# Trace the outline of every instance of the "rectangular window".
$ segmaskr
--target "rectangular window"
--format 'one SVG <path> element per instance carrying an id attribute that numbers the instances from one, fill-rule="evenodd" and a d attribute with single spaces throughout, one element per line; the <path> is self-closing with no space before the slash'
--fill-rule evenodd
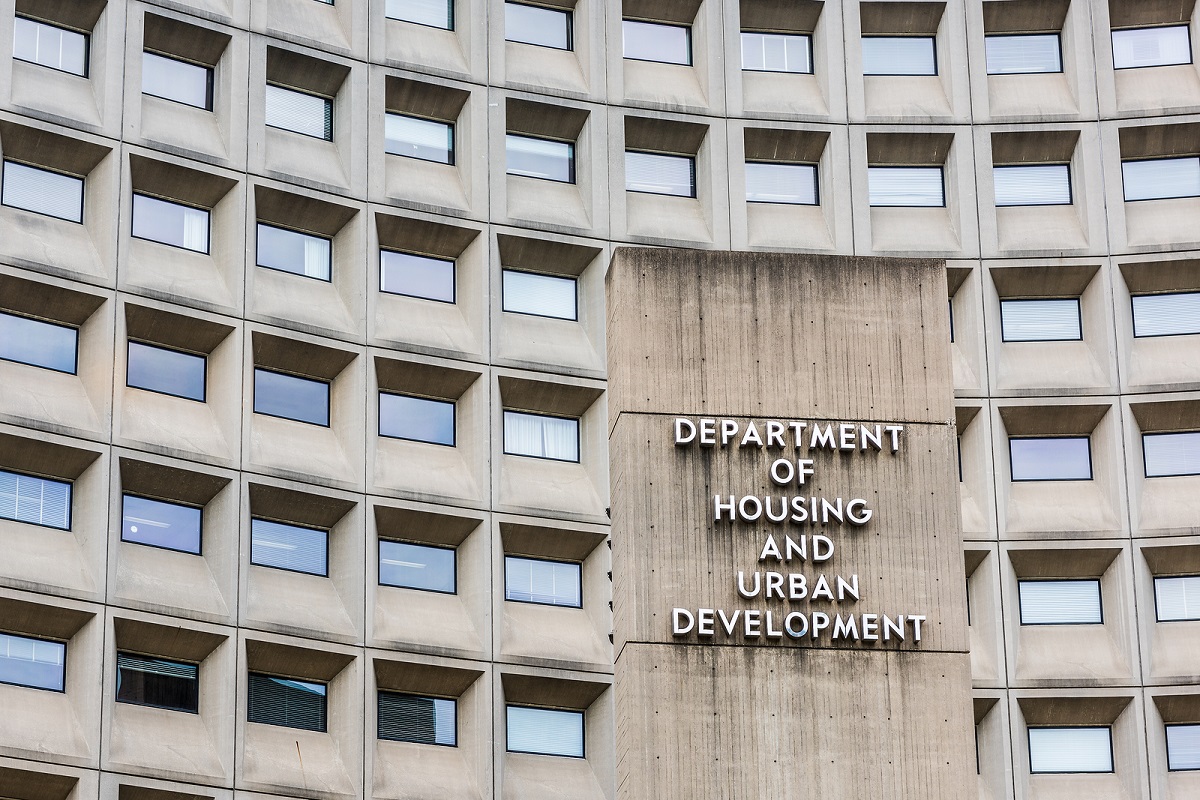
<path id="1" fill-rule="evenodd" d="M 741 31 L 742 57 L 742 70 L 753 71 L 807 74 L 813 73 L 811 36 L 804 34 L 788 34 Z"/>
<path id="2" fill-rule="evenodd" d="M 127 653 L 117 653 L 117 678 L 116 701 L 120 702 L 186 712 L 198 713 L 198 665 Z"/>
<path id="3" fill-rule="evenodd" d="M 1142 434 L 1145 471 L 1146 478 L 1200 475 L 1200 431 L 1191 432 Z"/>
<path id="4" fill-rule="evenodd" d="M 1182 576 L 1180 577 L 1155 577 L 1154 581 L 1156 612 L 1156 620 L 1160 622 L 1196 620 L 1200 620 L 1200 576 Z"/>
<path id="5" fill-rule="evenodd" d="M 1200 157 L 1189 157 L 1122 161 L 1122 170 L 1124 198 L 1127 202 L 1160 199 L 1170 199 L 1200 196 Z"/>
<path id="6" fill-rule="evenodd" d="M 456 303 L 456 266 L 453 260 L 393 251 L 381 250 L 381 291 L 389 293 L 447 303 Z"/>
<path id="7" fill-rule="evenodd" d="M 630 151 L 626 151 L 626 191 L 696 198 L 695 167 L 695 157 Z"/>
<path id="8" fill-rule="evenodd" d="M 266 91 L 265 124 L 268 126 L 328 141 L 333 141 L 333 101 L 329 98 L 268 83 Z"/>
<path id="9" fill-rule="evenodd" d="M 1008 342 L 1075 341 L 1082 340 L 1079 299 L 1000 300 L 1002 340 Z"/>
<path id="10" fill-rule="evenodd" d="M 328 238 L 258 223 L 257 228 L 257 266 L 273 269 L 325 281 L 331 280 L 331 263 L 332 241 Z"/>
<path id="11" fill-rule="evenodd" d="M 454 0 L 386 0 L 386 18 L 447 30 L 454 30 Z"/>
<path id="12" fill-rule="evenodd" d="M 254 413 L 283 418 L 328 427 L 330 407 L 330 387 L 327 382 L 294 376 L 268 370 L 256 368 L 254 374 Z"/>
<path id="13" fill-rule="evenodd" d="M 863 74 L 867 76 L 932 76 L 938 74 L 935 41 L 935 37 L 921 36 L 873 36 L 862 38 Z"/>
<path id="14" fill-rule="evenodd" d="M 248 698 L 247 721 L 251 722 L 321 732 L 326 732 L 327 718 L 326 698 L 327 688 L 325 684 L 250 673 L 248 684 Z"/>
<path id="15" fill-rule="evenodd" d="M 623 55 L 625 59 L 684 65 L 692 65 L 691 27 L 624 19 L 622 23 Z"/>
<path id="16" fill-rule="evenodd" d="M 1114 68 L 1121 69 L 1187 64 L 1193 63 L 1188 25 L 1173 26 L 1119 30 L 1112 31 Z"/>
<path id="17" fill-rule="evenodd" d="M 71 526 L 71 503 L 72 485 L 67 482 L 0 470 L 0 518 L 20 522 L 65 530 L 69 530 Z"/>
<path id="18" fill-rule="evenodd" d="M 1058 33 L 1003 35 L 985 36 L 986 70 L 988 75 L 1061 73 L 1062 67 L 1060 37 Z"/>
<path id="19" fill-rule="evenodd" d="M 994 199 L 996 207 L 1015 206 L 1066 205 L 1072 204 L 1072 196 L 1069 164 L 1045 164 L 1043 165 L 997 166 L 993 167 L 994 183 Z"/>
<path id="20" fill-rule="evenodd" d="M 135 193 L 133 197 L 132 234 L 135 238 L 153 241 L 202 253 L 209 253 L 210 225 L 210 214 L 208 210 Z"/>
<path id="21" fill-rule="evenodd" d="M 581 564 L 505 556 L 505 599 L 519 602 L 581 608 Z"/>
<path id="22" fill-rule="evenodd" d="M 870 166 L 868 170 L 869 204 L 873 207 L 945 207 L 943 170 L 941 166 L 917 167 Z"/>
<path id="23" fill-rule="evenodd" d="M 251 564 L 321 576 L 328 576 L 328 530 L 312 528 L 255 518 L 251 522 Z"/>
<path id="24" fill-rule="evenodd" d="M 572 278 L 544 275 L 506 269 L 502 271 L 502 310 L 507 312 L 577 321 L 577 280 Z"/>
<path id="25" fill-rule="evenodd" d="M 507 41 L 534 45 L 563 50 L 572 50 L 572 15 L 570 11 L 510 2 L 505 2 L 505 37 Z"/>
<path id="26" fill-rule="evenodd" d="M 457 743 L 456 699 L 424 697 L 380 690 L 378 694 L 377 734 L 379 739 L 383 740 L 455 747 Z"/>
<path id="27" fill-rule="evenodd" d="M 206 357 L 194 354 L 133 341 L 128 341 L 127 386 L 204 402 L 206 390 Z"/>
<path id="28" fill-rule="evenodd" d="M 125 494 L 122 499 L 122 541 L 163 548 L 197 555 L 201 553 L 202 508 Z"/>
<path id="29" fill-rule="evenodd" d="M 191 63 L 175 58 L 144 51 L 142 69 L 142 93 L 206 110 L 212 110 L 213 69 L 208 66 Z"/>
<path id="30" fill-rule="evenodd" d="M 1013 481 L 1046 481 L 1091 480 L 1090 439 L 1087 435 L 1074 437 L 1010 438 L 1011 476 Z"/>
<path id="31" fill-rule="evenodd" d="M 1184 292 L 1176 293 L 1132 296 L 1132 312 L 1134 337 L 1145 337 L 1200 334 L 1200 292 Z"/>
<path id="32" fill-rule="evenodd" d="M 450 165 L 455 164 L 454 135 L 454 125 L 443 121 L 426 119 L 389 112 L 385 114 L 385 153 Z"/>
<path id="33" fill-rule="evenodd" d="M 36 64 L 83 77 L 88 77 L 88 34 L 64 28 L 44 22 L 18 16 L 14 20 L 14 44 L 13 55 L 15 59 Z"/>
<path id="34" fill-rule="evenodd" d="M 381 585 L 452 594 L 456 594 L 456 550 L 452 548 L 421 545 L 380 539 L 379 544 L 379 581 Z"/>
<path id="35" fill-rule="evenodd" d="M 817 166 L 809 164 L 793 164 L 753 162 L 746 162 L 746 202 L 760 203 L 818 205 Z"/>
<path id="36" fill-rule="evenodd" d="M 1083 580 L 1019 580 L 1020 621 L 1022 625 L 1058 625 L 1099 624 L 1103 623 L 1100 588 L 1100 581 L 1091 579 Z"/>
<path id="37" fill-rule="evenodd" d="M 65 643 L 0 633 L 0 683 L 57 691 L 63 691 L 65 674 Z"/>
<path id="38" fill-rule="evenodd" d="M 383 392 L 379 393 L 379 432 L 380 436 L 451 446 L 455 446 L 455 420 L 456 406 L 455 402 Z"/>
<path id="39" fill-rule="evenodd" d="M 83 206 L 84 178 L 4 160 L 2 184 L 0 191 L 0 204 L 81 224 L 83 220 Z"/>
<path id="40" fill-rule="evenodd" d="M 579 462 L 579 420 L 504 410 L 504 454 L 525 456 L 573 462 Z"/>
<path id="41" fill-rule="evenodd" d="M 76 328 L 7 313 L 0 312 L 0 359 L 75 375 L 77 367 L 77 342 L 78 332 Z"/>
<path id="42" fill-rule="evenodd" d="M 1166 725 L 1166 734 L 1168 767 L 1170 771 L 1200 770 L 1200 725 L 1194 724 Z"/>
<path id="43" fill-rule="evenodd" d="M 1113 763 L 1111 741 L 1111 729 L 1107 727 L 1086 727 L 1028 728 L 1031 774 L 1074 773 L 1113 773 Z"/>
<path id="44" fill-rule="evenodd" d="M 557 710 L 509 705 L 506 710 L 507 736 L 507 751 L 514 752 L 582 758 L 584 754 L 584 714 L 580 711 Z"/>
<path id="45" fill-rule="evenodd" d="M 574 144 L 567 142 L 510 134 L 506 134 L 506 170 L 509 174 L 567 183 L 575 183 Z"/>

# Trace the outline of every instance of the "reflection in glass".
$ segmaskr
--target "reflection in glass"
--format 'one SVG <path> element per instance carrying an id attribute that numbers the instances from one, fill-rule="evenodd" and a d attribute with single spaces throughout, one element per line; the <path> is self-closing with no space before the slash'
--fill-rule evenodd
<path id="1" fill-rule="evenodd" d="M 449 303 L 456 303 L 456 285 L 455 262 L 452 260 L 392 251 L 381 250 L 381 291 L 396 294 Z"/>
<path id="2" fill-rule="evenodd" d="M 207 110 L 212 109 L 212 86 L 213 70 L 209 67 L 191 63 L 149 52 L 143 52 L 142 77 L 142 92 L 146 94 Z"/>
<path id="3" fill-rule="evenodd" d="M 83 77 L 87 77 L 88 35 L 39 21 L 17 16 L 14 21 L 14 40 L 13 58 L 66 72 Z"/>
<path id="4" fill-rule="evenodd" d="M 254 412 L 328 427 L 329 421 L 329 384 L 323 381 L 294 376 L 262 369 L 254 369 Z"/>
<path id="5" fill-rule="evenodd" d="M 456 549 L 384 540 L 379 540 L 379 580 L 382 585 L 456 594 Z"/>
<path id="6" fill-rule="evenodd" d="M 406 157 L 446 164 L 454 164 L 454 127 L 451 123 L 414 117 L 393 113 L 385 113 L 385 152 Z"/>
<path id="7" fill-rule="evenodd" d="M 427 697 L 383 691 L 378 692 L 378 738 L 384 740 L 457 747 L 456 730 L 456 701 L 452 699 Z"/>
<path id="8" fill-rule="evenodd" d="M 202 508 L 125 494 L 123 498 L 122 519 L 122 541 L 164 548 L 194 554 L 201 553 Z"/>
<path id="9" fill-rule="evenodd" d="M 574 147 L 573 143 L 511 134 L 506 135 L 506 172 L 510 174 L 568 183 L 575 183 Z"/>
<path id="10" fill-rule="evenodd" d="M 0 359 L 72 374 L 76 373 L 77 329 L 63 325 L 0 312 Z"/>
<path id="11" fill-rule="evenodd" d="M 115 700 L 119 702 L 194 713 L 198 711 L 198 665 L 128 653 L 117 653 L 117 686 Z"/>
<path id="12" fill-rule="evenodd" d="M 568 11 L 509 2 L 505 2 L 505 39 L 512 42 L 523 43 L 564 50 L 572 50 L 572 14 Z"/>
<path id="13" fill-rule="evenodd" d="M 138 238 L 154 241 L 207 254 L 209 248 L 210 211 L 139 194 L 133 194 L 133 212 L 132 235 Z"/>
<path id="14" fill-rule="evenodd" d="M 690 65 L 692 60 L 690 27 L 638 21 L 626 19 L 622 21 L 623 57 L 627 59 L 684 65 Z"/>
<path id="15" fill-rule="evenodd" d="M 381 392 L 379 396 L 379 432 L 381 436 L 453 446 L 455 442 L 455 402 Z"/>
<path id="16" fill-rule="evenodd" d="M 328 531 L 255 518 L 251 522 L 251 564 L 310 574 L 324 576 L 328 574 L 327 548 L 328 544 Z"/>
<path id="17" fill-rule="evenodd" d="M 128 347 L 127 386 L 205 402 L 206 357 L 156 346 L 130 341 Z"/>
<path id="18" fill-rule="evenodd" d="M 506 556 L 505 563 L 505 600 L 557 606 L 581 607 L 581 564 Z"/>
<path id="19" fill-rule="evenodd" d="M 65 643 L 0 633 L 0 683 L 57 691 L 64 690 L 65 664 Z"/>
<path id="20" fill-rule="evenodd" d="M 331 274 L 331 257 L 332 241 L 327 238 L 259 223 L 257 227 L 257 265 L 329 282 Z"/>

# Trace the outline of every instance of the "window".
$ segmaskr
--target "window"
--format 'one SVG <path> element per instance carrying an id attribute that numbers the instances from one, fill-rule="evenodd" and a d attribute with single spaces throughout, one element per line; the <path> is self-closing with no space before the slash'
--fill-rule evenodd
<path id="1" fill-rule="evenodd" d="M 84 182 L 83 178 L 31 166 L 4 159 L 2 186 L 0 190 L 0 204 L 81 224 L 83 220 L 83 198 Z"/>
<path id="2" fill-rule="evenodd" d="M 1045 164 L 1044 165 L 998 166 L 993 167 L 995 205 L 999 207 L 1012 206 L 1067 205 L 1072 204 L 1072 197 L 1069 164 Z"/>
<path id="3" fill-rule="evenodd" d="M 1132 312 L 1134 333 L 1134 337 L 1147 337 L 1196 334 L 1200 333 L 1200 292 L 1185 292 L 1151 295 L 1138 295 L 1132 297 Z"/>
<path id="4" fill-rule="evenodd" d="M 574 144 L 567 142 L 510 134 L 506 134 L 506 170 L 509 174 L 567 183 L 575 183 Z"/>
<path id="5" fill-rule="evenodd" d="M 505 2 L 505 37 L 507 41 L 534 45 L 564 50 L 573 49 L 572 13 L 568 11 L 510 2 Z"/>
<path id="6" fill-rule="evenodd" d="M 206 357 L 194 354 L 133 341 L 128 341 L 127 386 L 204 402 L 206 390 Z"/>
<path id="7" fill-rule="evenodd" d="M 76 328 L 7 313 L 0 311 L 0 359 L 75 375 L 77 366 L 77 342 L 78 332 Z"/>
<path id="8" fill-rule="evenodd" d="M 256 368 L 254 375 L 254 413 L 283 418 L 327 427 L 329 423 L 329 386 L 327 382 L 294 376 L 268 370 Z"/>
<path id="9" fill-rule="evenodd" d="M 251 522 L 251 564 L 321 576 L 328 576 L 328 530 L 312 528 L 255 518 Z"/>
<path id="10" fill-rule="evenodd" d="M 518 602 L 581 608 L 581 564 L 505 556 L 505 599 Z"/>
<path id="11" fill-rule="evenodd" d="M 1156 620 L 1160 622 L 1196 620 L 1200 620 L 1200 576 L 1183 576 L 1181 577 L 1155 577 L 1154 581 L 1156 614 Z"/>
<path id="12" fill-rule="evenodd" d="M 1062 73 L 1060 36 L 1057 32 L 1043 34 L 1001 35 L 985 36 L 986 70 L 988 75 Z"/>
<path id="13" fill-rule="evenodd" d="M 454 125 L 443 121 L 424 119 L 390 112 L 385 114 L 385 153 L 450 165 L 455 163 Z"/>
<path id="14" fill-rule="evenodd" d="M 1090 579 L 1082 580 L 1019 580 L 1020 621 L 1022 625 L 1058 625 L 1099 624 L 1103 623 L 1099 580 Z"/>
<path id="15" fill-rule="evenodd" d="M 265 122 L 267 126 L 329 141 L 333 141 L 333 104 L 331 99 L 305 92 L 269 84 L 266 88 L 266 101 Z"/>
<path id="16" fill-rule="evenodd" d="M 746 162 L 746 202 L 784 204 L 818 205 L 817 165 L 755 162 Z"/>
<path id="17" fill-rule="evenodd" d="M 1035 774 L 1054 773 L 1111 773 L 1113 769 L 1110 727 L 1030 727 L 1028 731 L 1031 772 Z"/>
<path id="18" fill-rule="evenodd" d="M 72 485 L 67 482 L 0 470 L 0 518 L 20 522 L 65 530 L 69 530 L 71 526 L 71 501 Z"/>
<path id="19" fill-rule="evenodd" d="M 742 70 L 755 71 L 809 74 L 813 73 L 811 36 L 807 35 L 741 31 L 742 55 Z"/>
<path id="20" fill-rule="evenodd" d="M 331 280 L 331 264 L 332 242 L 327 238 L 265 224 L 257 223 L 257 257 L 255 263 L 259 266 L 326 281 Z"/>
<path id="21" fill-rule="evenodd" d="M 141 194 L 133 194 L 133 207 L 132 235 L 136 238 L 153 241 L 202 253 L 209 253 L 210 221 L 210 212 L 205 209 L 197 208 Z"/>
<path id="22" fill-rule="evenodd" d="M 1031 438 L 1009 438 L 1012 481 L 1091 480 L 1090 438 L 1086 436 Z"/>
<path id="23" fill-rule="evenodd" d="M 504 410 L 504 453 L 512 455 L 518 455 L 573 462 L 579 462 L 579 420 Z"/>
<path id="24" fill-rule="evenodd" d="M 36 64 L 87 78 L 89 35 L 18 15 L 14 22 L 14 44 L 13 55 L 15 59 Z"/>
<path id="25" fill-rule="evenodd" d="M 1143 434 L 1143 451 L 1146 478 L 1200 475 L 1200 431 L 1172 433 L 1151 433 Z"/>
<path id="26" fill-rule="evenodd" d="M 142 70 L 142 93 L 206 110 L 212 110 L 213 72 L 211 67 L 187 62 L 172 57 L 144 51 Z"/>
<path id="27" fill-rule="evenodd" d="M 638 21 L 626 19 L 622 23 L 623 55 L 625 59 L 684 65 L 692 65 L 691 27 Z"/>
<path id="28" fill-rule="evenodd" d="M 456 594 L 456 550 L 452 548 L 431 546 L 385 540 L 379 540 L 379 581 L 381 585 L 452 594 Z"/>
<path id="29" fill-rule="evenodd" d="M 251 722 L 321 732 L 325 732 L 327 721 L 326 696 L 327 688 L 325 684 L 250 673 L 248 684 L 248 699 L 247 720 Z"/>
<path id="30" fill-rule="evenodd" d="M 1200 196 L 1200 157 L 1191 157 L 1122 161 L 1122 170 L 1124 198 L 1127 202 L 1160 199 L 1169 199 Z"/>
<path id="31" fill-rule="evenodd" d="M 938 74 L 935 43 L 935 37 L 903 36 L 874 36 L 862 38 L 863 74 L 867 76 L 930 76 Z"/>
<path id="32" fill-rule="evenodd" d="M 1200 770 L 1200 725 L 1194 724 L 1166 725 L 1166 733 L 1168 768 L 1171 771 Z"/>
<path id="33" fill-rule="evenodd" d="M 117 676 L 116 701 L 120 702 L 194 713 L 198 712 L 198 665 L 127 653 L 117 653 Z"/>
<path id="34" fill-rule="evenodd" d="M 57 691 L 63 691 L 65 674 L 65 643 L 10 634 L 0 633 L 0 683 Z"/>
<path id="35" fill-rule="evenodd" d="M 1188 25 L 1119 30 L 1112 31 L 1114 67 L 1119 69 L 1188 64 L 1192 63 L 1192 58 Z"/>
<path id="36" fill-rule="evenodd" d="M 577 320 L 577 281 L 573 278 L 551 276 L 505 269 L 502 273 L 502 310 L 506 312 L 568 320 Z"/>
<path id="37" fill-rule="evenodd" d="M 454 0 L 386 0 L 386 8 L 385 13 L 387 18 L 448 30 L 454 30 Z"/>
<path id="38" fill-rule="evenodd" d="M 201 551 L 202 508 L 126 494 L 122 497 L 122 541 L 199 555 Z"/>
<path id="39" fill-rule="evenodd" d="M 378 692 L 377 730 L 379 739 L 384 740 L 456 747 L 457 743 L 456 699 L 426 697 L 385 691 Z"/>
<path id="40" fill-rule="evenodd" d="M 913 166 L 892 167 L 872 166 L 868 168 L 869 204 L 873 207 L 943 207 L 945 203 L 943 171 L 941 166 L 923 167 Z"/>
<path id="41" fill-rule="evenodd" d="M 686 197 L 696 197 L 695 169 L 695 159 L 691 156 L 673 155 L 654 153 L 627 151 L 625 155 L 626 159 L 626 191 Z"/>
<path id="42" fill-rule="evenodd" d="M 1074 341 L 1082 340 L 1079 299 L 1068 299 L 1004 300 L 1000 301 L 1002 336 L 1003 342 Z"/>
<path id="43" fill-rule="evenodd" d="M 389 293 L 448 303 L 456 303 L 456 266 L 453 260 L 393 251 L 381 250 L 381 291 Z"/>
<path id="44" fill-rule="evenodd" d="M 507 725 L 507 751 L 513 752 L 584 758 L 584 714 L 580 711 L 569 711 L 508 705 L 506 709 Z"/>
<path id="45" fill-rule="evenodd" d="M 456 406 L 454 402 L 405 395 L 379 392 L 379 433 L 382 436 L 455 447 L 455 418 Z"/>

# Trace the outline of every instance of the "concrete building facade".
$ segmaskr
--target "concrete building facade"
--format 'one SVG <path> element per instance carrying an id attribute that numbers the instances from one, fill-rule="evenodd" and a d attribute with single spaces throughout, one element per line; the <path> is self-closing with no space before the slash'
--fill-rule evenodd
<path id="1" fill-rule="evenodd" d="M 952 0 L 948 2 L 764 0 L 548 0 L 534 4 L 474 0 L 0 0 L 0 342 L 0 681 L 0 798 L 610 798 L 616 797 L 604 274 L 618 245 L 945 259 L 980 797 L 1188 798 L 1200 792 L 1200 611 L 1187 594 L 1200 592 L 1200 234 L 1200 35 L 1188 0 Z M 1107 740 L 1109 762 L 1061 771 L 1065 751 Z M 149 685 L 191 695 L 153 701 Z M 381 740 L 380 714 L 404 730 Z M 419 568 L 454 579 L 433 589 Z M 164 526 L 195 541 L 154 539 Z"/>

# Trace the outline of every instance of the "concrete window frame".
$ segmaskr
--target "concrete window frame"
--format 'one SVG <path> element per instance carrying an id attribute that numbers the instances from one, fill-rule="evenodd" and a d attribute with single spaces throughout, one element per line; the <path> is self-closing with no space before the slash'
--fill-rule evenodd
<path id="1" fill-rule="evenodd" d="M 1119 259 L 1113 282 L 1119 362 L 1121 369 L 1122 384 L 1130 389 L 1161 391 L 1182 383 L 1193 384 L 1200 382 L 1200 364 L 1192 364 L 1185 354 L 1195 349 L 1199 334 L 1153 337 L 1136 336 L 1132 315 L 1133 296 L 1184 293 L 1200 293 L 1200 261 L 1187 254 L 1169 257 L 1159 256 L 1128 257 Z"/>
<path id="2" fill-rule="evenodd" d="M 1145 435 L 1200 432 L 1200 394 L 1189 392 L 1173 395 L 1156 395 L 1140 396 L 1128 402 L 1125 420 L 1127 479 L 1132 523 L 1139 536 L 1183 535 L 1193 532 L 1194 528 L 1188 521 L 1194 515 L 1188 507 L 1166 502 L 1173 497 L 1189 497 L 1200 488 L 1200 475 L 1147 476 L 1144 439 Z"/>
<path id="3" fill-rule="evenodd" d="M 501 204 L 500 219 L 505 222 L 526 223 L 558 230 L 593 234 L 604 229 L 605 168 L 601 165 L 595 142 L 602 141 L 604 117 L 597 109 L 566 103 L 549 104 L 519 97 L 504 98 L 503 131 L 496 129 L 490 150 L 493 160 L 494 195 Z M 569 147 L 568 180 L 564 181 L 509 172 L 507 168 L 509 136 L 560 143 Z"/>

